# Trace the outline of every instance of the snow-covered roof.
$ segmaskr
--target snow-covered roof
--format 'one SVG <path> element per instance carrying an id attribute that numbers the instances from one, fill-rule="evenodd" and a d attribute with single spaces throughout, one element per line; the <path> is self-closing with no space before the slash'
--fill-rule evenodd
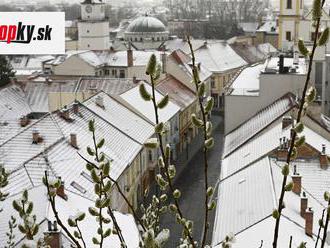
<path id="1" fill-rule="evenodd" d="M 26 99 L 31 109 L 31 112 L 38 113 L 49 113 L 49 102 L 48 98 L 50 93 L 62 92 L 63 93 L 72 92 L 72 94 L 75 90 L 78 80 L 53 80 L 47 83 L 42 78 L 37 81 L 29 81 L 25 82 L 23 87 L 26 97 Z"/>
<path id="2" fill-rule="evenodd" d="M 155 115 L 154 111 L 153 104 L 142 99 L 139 92 L 139 86 L 137 86 L 132 89 L 122 94 L 121 97 L 130 104 L 140 112 L 153 123 L 155 123 Z M 174 103 L 170 100 L 168 104 L 165 108 L 161 109 L 159 109 L 159 121 L 162 122 L 166 122 L 173 118 L 180 110 L 180 107 Z M 157 91 L 155 93 L 156 101 L 162 100 L 163 96 L 163 95 Z M 152 93 L 151 92 L 152 89 L 150 85 L 146 83 L 143 83 L 145 86 L 148 92 Z"/>
<path id="3" fill-rule="evenodd" d="M 142 118 L 137 114 L 130 110 L 125 104 L 120 97 L 110 96 L 103 92 L 99 93 L 83 103 L 87 107 L 105 120 L 119 129 L 125 134 L 129 136 L 140 144 L 144 144 L 146 140 L 150 138 L 154 133 L 154 128 L 152 123 Z M 97 101 L 102 99 L 104 108 L 97 105 Z"/>
<path id="4" fill-rule="evenodd" d="M 247 121 L 231 132 L 226 135 L 224 144 L 223 157 L 227 157 L 230 154 L 236 150 L 250 139 L 260 132 L 295 106 L 295 99 L 292 94 L 288 94 L 283 97 L 279 99 L 272 104 L 268 106 L 264 109 L 260 111 L 253 117 Z"/>
<path id="5" fill-rule="evenodd" d="M 219 73 L 234 69 L 242 67 L 248 64 L 232 49 L 230 45 L 223 41 L 224 42 L 211 43 L 207 43 L 195 51 L 196 60 L 199 62 L 209 70 L 214 73 Z"/>
<path id="6" fill-rule="evenodd" d="M 88 247 L 97 247 L 92 242 L 92 237 L 95 236 L 98 226 L 95 218 L 88 214 L 88 208 L 94 206 L 93 201 L 89 200 L 70 191 L 66 190 L 67 200 L 65 200 L 59 197 L 56 197 L 56 209 L 58 212 L 60 219 L 65 223 L 68 218 L 82 212 L 86 212 L 86 216 L 79 226 L 87 246 Z M 54 221 L 55 217 L 47 197 L 46 187 L 42 185 L 32 187 L 28 190 L 29 200 L 33 202 L 34 204 L 33 214 L 35 214 L 37 218 L 37 223 L 40 223 L 40 227 L 36 238 L 42 238 L 44 233 L 48 231 L 47 221 Z M 138 247 L 139 235 L 133 216 L 121 214 L 120 212 L 114 211 L 115 217 L 122 231 L 123 236 L 128 247 Z M 7 239 L 6 232 L 8 232 L 8 222 L 13 215 L 19 224 L 21 222 L 17 212 L 12 207 L 12 201 L 22 198 L 20 194 L 11 195 L 1 206 L 4 210 L 0 214 L 0 240 L 1 246 L 6 243 Z M 121 246 L 117 235 L 111 235 L 110 237 L 104 240 L 104 245 L 108 247 L 119 248 Z M 25 241 L 22 233 L 17 228 L 16 227 L 14 230 L 15 240 L 18 245 Z M 59 230 L 62 236 L 63 247 L 67 248 L 71 247 L 71 243 L 65 233 L 65 232 L 60 229 Z M 68 229 L 72 234 L 75 229 L 69 226 Z M 112 222 L 106 226 L 113 229 Z M 15 181 L 10 181 L 9 184 L 15 184 Z"/>
<path id="7" fill-rule="evenodd" d="M 108 65 L 106 66 L 121 67 L 126 67 L 128 66 L 127 61 L 127 51 L 118 51 L 116 52 L 101 52 L 99 55 L 100 60 L 102 60 L 103 64 Z M 152 54 L 155 54 L 157 58 L 158 62 L 161 62 L 161 51 L 151 51 L 153 50 L 147 51 L 135 51 L 134 49 L 133 54 L 133 65 L 136 66 L 146 66 Z"/>
<path id="8" fill-rule="evenodd" d="M 175 78 L 171 76 L 167 76 L 167 77 L 158 83 L 156 87 L 162 94 L 167 94 L 171 97 L 169 98 L 174 101 L 177 105 L 181 107 L 182 111 L 188 107 L 196 100 L 196 96 L 195 93 L 179 81 L 175 79 Z"/>
<path id="9" fill-rule="evenodd" d="M 258 160 L 262 157 L 267 155 L 280 145 L 279 139 L 285 137 L 288 139 L 290 138 L 290 128 L 282 129 L 282 120 L 277 120 L 260 134 L 256 136 L 244 145 L 228 156 L 223 159 L 222 164 L 221 178 L 225 178 L 238 171 L 241 170 L 250 164 Z M 312 147 L 316 150 L 320 152 L 322 151 L 322 144 L 327 145 L 325 146 L 330 147 L 330 141 L 324 137 L 315 132 L 306 125 L 302 134 L 306 136 L 306 143 Z"/>
<path id="10" fill-rule="evenodd" d="M 278 34 L 278 29 L 276 21 L 270 20 L 268 20 L 260 26 L 257 30 L 257 32 L 264 32 L 272 34 Z"/>
<path id="11" fill-rule="evenodd" d="M 176 63 L 180 70 L 186 74 L 187 76 L 191 78 L 191 82 L 193 79 L 192 66 L 192 62 L 191 57 L 187 54 L 180 50 L 174 50 L 168 57 L 168 59 L 172 59 Z M 207 69 L 203 64 L 199 64 L 199 76 L 201 81 L 203 82 L 208 79 L 212 76 L 212 72 Z M 171 76 L 176 77 L 175 73 Z M 192 84 L 192 89 L 194 89 L 194 87 Z"/>
<path id="12" fill-rule="evenodd" d="M 79 82 L 79 83 L 76 89 L 76 92 L 82 92 L 95 91 L 100 92 L 98 91 L 103 91 L 108 94 L 115 95 L 119 95 L 135 86 L 133 79 L 111 78 L 89 77 L 83 77 Z"/>
<path id="13" fill-rule="evenodd" d="M 244 95 L 257 96 L 259 95 L 260 81 L 260 76 L 261 72 L 265 69 L 266 65 L 265 63 L 260 63 L 262 64 L 255 64 L 249 67 L 243 69 L 237 77 L 235 78 L 230 87 L 231 91 L 230 90 L 230 95 Z"/>
<path id="14" fill-rule="evenodd" d="M 80 114 L 75 114 L 70 109 L 70 114 L 73 121 L 71 122 L 66 121 L 56 113 L 47 115 L 38 121 L 34 123 L 7 141 L 0 145 L 0 160 L 9 172 L 16 172 L 21 168 L 25 168 L 29 178 L 36 178 L 36 182 L 40 182 L 40 174 L 32 175 L 40 164 L 45 164 L 45 155 L 49 162 L 49 166 L 56 176 L 61 176 L 71 190 L 86 197 L 90 197 L 91 192 L 93 192 L 93 184 L 81 174 L 85 171 L 85 162 L 77 155 L 77 150 L 70 145 L 68 141 L 71 133 L 76 133 L 79 147 L 84 148 L 88 146 L 92 146 L 92 138 L 88 128 L 88 121 L 94 119 L 96 123 L 97 133 L 97 137 L 103 137 L 106 141 L 103 152 L 112 162 L 111 176 L 116 180 L 131 163 L 139 153 L 143 146 L 111 123 L 108 122 L 83 105 L 80 105 Z M 42 138 L 42 142 L 35 144 L 32 143 L 32 132 L 37 130 Z M 73 181 L 79 184 L 87 191 L 83 193 L 72 186 Z M 87 156 L 85 149 L 81 149 L 80 153 Z M 32 186 L 36 185 L 32 181 Z"/>
<path id="15" fill-rule="evenodd" d="M 220 244 L 228 233 L 234 233 L 236 236 L 236 241 L 233 245 L 233 247 L 251 246 L 260 245 L 263 239 L 263 247 L 270 247 L 272 242 L 273 230 L 275 222 L 271 215 L 277 204 L 280 193 L 283 177 L 281 173 L 281 164 L 274 159 L 265 157 L 248 166 L 247 168 L 221 181 L 219 185 L 217 210 L 212 243 L 215 247 L 221 247 Z M 307 242 L 307 247 L 314 245 L 314 239 L 305 234 L 305 220 L 300 214 L 300 196 L 292 192 L 287 192 L 284 199 L 285 205 L 282 214 L 282 219 L 280 228 L 279 243 L 280 247 L 284 247 L 293 235 L 293 244 L 298 245 L 302 242 Z M 302 184 L 303 190 L 305 191 L 308 199 L 308 207 L 312 207 L 314 212 L 314 216 L 313 220 L 314 224 L 313 232 L 316 237 L 318 226 L 318 219 L 322 217 L 322 211 L 327 203 L 323 199 L 322 204 L 315 198 L 313 193 L 308 191 L 305 187 L 305 178 L 303 175 Z M 310 183 L 314 184 L 317 194 L 323 194 L 327 190 L 329 185 L 312 182 L 311 178 L 306 180 Z M 323 171 L 318 163 L 309 163 L 309 167 L 310 171 Z M 317 173 L 310 177 L 316 178 Z M 316 181 L 321 180 L 321 178 L 317 178 Z M 326 247 L 330 247 L 328 243 Z"/>

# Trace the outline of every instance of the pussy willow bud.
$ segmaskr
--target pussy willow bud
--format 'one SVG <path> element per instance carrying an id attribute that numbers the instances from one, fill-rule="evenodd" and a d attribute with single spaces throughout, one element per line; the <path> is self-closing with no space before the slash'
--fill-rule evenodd
<path id="1" fill-rule="evenodd" d="M 284 176 L 288 176 L 289 174 L 289 165 L 287 164 L 285 164 L 282 169 L 282 173 Z"/>
<path id="2" fill-rule="evenodd" d="M 273 209 L 272 215 L 274 219 L 278 219 L 279 217 L 279 213 L 277 209 L 275 209 L 274 211 Z"/>
<path id="3" fill-rule="evenodd" d="M 140 96 L 146 101 L 150 101 L 152 98 L 148 91 L 146 89 L 144 84 L 140 84 L 139 89 Z"/>
<path id="4" fill-rule="evenodd" d="M 315 87 L 310 87 L 308 91 L 305 99 L 307 103 L 309 103 L 313 102 L 316 98 L 316 91 Z"/>
<path id="5" fill-rule="evenodd" d="M 213 97 L 209 97 L 208 96 L 207 101 L 205 108 L 205 112 L 208 113 L 212 111 L 214 104 L 214 99 Z"/>
<path id="6" fill-rule="evenodd" d="M 203 126 L 203 121 L 197 118 L 196 115 L 197 114 L 192 114 L 191 116 L 191 120 L 194 126 L 197 126 L 195 127 L 199 128 Z"/>
<path id="7" fill-rule="evenodd" d="M 325 45 L 328 41 L 329 37 L 329 27 L 327 27 L 322 33 L 318 41 L 318 45 L 321 46 Z"/>
<path id="8" fill-rule="evenodd" d="M 293 182 L 288 183 L 285 187 L 285 191 L 292 191 L 294 185 Z"/>
<path id="9" fill-rule="evenodd" d="M 163 109 L 164 108 L 168 105 L 169 101 L 169 97 L 170 96 L 166 95 L 158 102 L 157 101 L 157 106 L 159 109 Z"/>
<path id="10" fill-rule="evenodd" d="M 147 140 L 144 145 L 145 145 L 145 147 L 150 149 L 154 149 L 158 147 L 158 142 L 157 138 L 151 138 Z"/>
<path id="11" fill-rule="evenodd" d="M 302 136 L 298 138 L 295 143 L 295 146 L 298 147 L 302 146 L 305 142 L 305 136 Z"/>
<path id="12" fill-rule="evenodd" d="M 199 86 L 198 91 L 198 95 L 199 97 L 203 97 L 205 93 L 205 84 L 204 83 L 200 83 Z"/>
<path id="13" fill-rule="evenodd" d="M 205 148 L 209 149 L 213 147 L 214 145 L 214 139 L 212 138 L 210 138 L 206 140 L 205 143 Z"/>
<path id="14" fill-rule="evenodd" d="M 322 5 L 321 0 L 314 0 L 313 2 L 312 13 L 312 17 L 314 21 L 315 21 L 322 16 Z"/>
<path id="15" fill-rule="evenodd" d="M 303 132 L 304 128 L 304 124 L 300 122 L 296 124 L 294 128 L 294 130 L 296 133 L 300 133 Z"/>
<path id="16" fill-rule="evenodd" d="M 153 75 L 155 72 L 157 64 L 157 59 L 155 55 L 156 54 L 152 54 L 150 58 L 147 66 L 146 73 L 148 75 Z"/>
<path id="17" fill-rule="evenodd" d="M 298 47 L 299 51 L 303 56 L 307 56 L 309 53 L 309 51 L 306 47 L 303 40 L 300 39 L 298 42 Z"/>

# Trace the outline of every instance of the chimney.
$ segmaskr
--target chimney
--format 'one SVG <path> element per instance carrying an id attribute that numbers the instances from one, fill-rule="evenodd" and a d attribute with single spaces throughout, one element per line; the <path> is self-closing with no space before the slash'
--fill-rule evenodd
<path id="1" fill-rule="evenodd" d="M 72 147 L 77 148 L 78 148 L 77 139 L 77 134 L 73 133 L 71 133 L 70 136 L 70 143 Z"/>
<path id="2" fill-rule="evenodd" d="M 61 114 L 62 118 L 66 120 L 70 120 L 71 119 L 70 116 L 70 112 L 68 108 L 66 106 L 61 112 Z"/>
<path id="3" fill-rule="evenodd" d="M 161 55 L 162 67 L 162 72 L 163 74 L 167 73 L 167 56 L 165 52 L 164 51 Z"/>
<path id="4" fill-rule="evenodd" d="M 284 55 L 280 55 L 279 58 L 278 67 L 279 65 L 279 73 L 284 73 Z"/>
<path id="5" fill-rule="evenodd" d="M 328 165 L 328 159 L 326 153 L 326 145 L 324 144 L 322 144 L 322 152 L 321 152 L 319 160 L 320 160 L 320 165 L 322 169 L 327 169 Z"/>
<path id="6" fill-rule="evenodd" d="M 129 46 L 127 50 L 127 66 L 129 67 L 133 67 L 133 50 L 131 48 L 131 43 L 129 43 Z"/>
<path id="7" fill-rule="evenodd" d="M 29 123 L 30 121 L 28 117 L 26 116 L 22 116 L 20 119 L 20 126 L 22 127 L 26 127 Z"/>
<path id="8" fill-rule="evenodd" d="M 73 104 L 73 110 L 74 114 L 78 114 L 79 112 L 79 106 L 78 102 L 75 101 Z"/>
<path id="9" fill-rule="evenodd" d="M 103 97 L 99 95 L 96 97 L 96 98 L 95 102 L 97 106 L 102 107 L 100 108 L 104 108 L 104 104 Z"/>
<path id="10" fill-rule="evenodd" d="M 310 207 L 306 210 L 305 215 L 305 231 L 306 235 L 311 236 L 313 235 L 313 213 L 314 215 L 312 208 Z"/>
<path id="11" fill-rule="evenodd" d="M 301 196 L 300 197 L 300 213 L 303 218 L 305 218 L 305 214 L 308 206 L 308 199 L 305 192 L 302 192 Z"/>
<path id="12" fill-rule="evenodd" d="M 290 126 L 292 127 L 293 123 L 293 120 L 291 116 L 284 116 L 282 119 L 282 129 L 285 129 Z"/>
<path id="13" fill-rule="evenodd" d="M 65 190 L 64 183 L 65 182 L 61 181 L 61 184 L 59 188 L 57 189 L 56 194 L 63 199 L 66 200 L 68 199 L 67 195 L 65 194 Z"/>
<path id="14" fill-rule="evenodd" d="M 31 143 L 35 144 L 38 144 L 40 140 L 40 138 L 39 131 L 35 129 L 32 131 L 32 138 L 33 142 Z"/>
<path id="15" fill-rule="evenodd" d="M 294 183 L 292 191 L 297 194 L 300 195 L 301 193 L 302 178 L 300 174 L 299 176 L 299 174 L 295 172 L 291 177 L 292 177 L 293 185 Z"/>
<path id="16" fill-rule="evenodd" d="M 45 237 L 45 241 L 48 246 L 46 247 L 55 248 L 61 248 L 62 246 L 62 242 L 60 233 L 57 227 L 57 223 L 56 221 L 52 222 L 53 221 L 48 221 L 48 231 L 44 233 Z"/>
<path id="17" fill-rule="evenodd" d="M 133 76 L 133 84 L 136 84 L 140 81 L 138 81 L 136 76 Z"/>

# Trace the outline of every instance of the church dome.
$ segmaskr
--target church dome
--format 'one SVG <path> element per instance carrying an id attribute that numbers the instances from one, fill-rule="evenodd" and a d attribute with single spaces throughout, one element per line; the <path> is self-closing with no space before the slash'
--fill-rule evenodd
<path id="1" fill-rule="evenodd" d="M 132 22 L 130 24 L 127 28 L 126 32 L 131 33 L 149 33 L 166 32 L 166 28 L 164 24 L 159 20 L 156 18 L 149 16 L 143 16 L 139 17 Z"/>

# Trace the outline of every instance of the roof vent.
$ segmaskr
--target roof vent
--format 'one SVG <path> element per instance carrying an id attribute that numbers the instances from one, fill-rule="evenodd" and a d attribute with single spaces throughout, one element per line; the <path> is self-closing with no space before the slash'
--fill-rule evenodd
<path id="1" fill-rule="evenodd" d="M 284 116 L 282 120 L 282 129 L 286 129 L 288 127 L 293 125 L 293 118 L 290 116 Z"/>
<path id="2" fill-rule="evenodd" d="M 324 144 L 322 144 L 322 151 L 319 158 L 320 162 L 320 164 L 321 168 L 326 169 L 328 168 L 328 162 L 329 164 L 328 158 L 326 154 L 326 145 Z"/>
<path id="3" fill-rule="evenodd" d="M 78 149 L 77 136 L 77 134 L 73 133 L 71 133 L 70 136 L 70 142 L 71 146 L 77 149 Z"/>
<path id="4" fill-rule="evenodd" d="M 32 143 L 35 144 L 41 143 L 43 140 L 39 133 L 40 132 L 36 129 L 35 129 L 33 130 L 32 131 Z"/>
<path id="5" fill-rule="evenodd" d="M 25 127 L 30 123 L 30 119 L 26 116 L 22 116 L 20 119 L 20 125 L 21 127 Z"/>
<path id="6" fill-rule="evenodd" d="M 70 110 L 66 107 L 60 111 L 60 115 L 64 120 L 68 121 L 72 121 L 71 117 L 70 116 Z"/>
<path id="7" fill-rule="evenodd" d="M 99 95 L 100 96 L 97 96 L 95 101 L 96 105 L 102 108 L 104 108 L 104 101 L 103 97 Z"/>

